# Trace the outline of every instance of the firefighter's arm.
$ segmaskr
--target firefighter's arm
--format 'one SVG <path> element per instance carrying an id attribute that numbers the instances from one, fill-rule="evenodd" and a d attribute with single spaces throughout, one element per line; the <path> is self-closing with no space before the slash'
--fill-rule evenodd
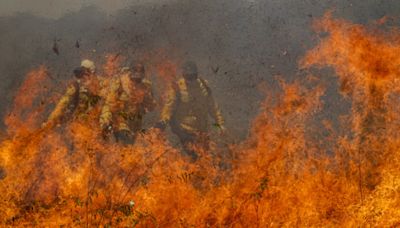
<path id="1" fill-rule="evenodd" d="M 211 117 L 215 120 L 215 125 L 221 129 L 222 130 L 224 130 L 224 119 L 222 115 L 221 111 L 217 103 L 214 98 L 211 90 L 207 84 L 206 80 L 204 83 L 208 94 L 208 112 Z"/>
<path id="2" fill-rule="evenodd" d="M 171 118 L 172 114 L 176 104 L 176 91 L 172 85 L 167 89 L 166 96 L 166 98 L 165 103 L 161 111 L 161 122 L 165 123 L 165 124 L 169 122 Z"/>
<path id="3" fill-rule="evenodd" d="M 107 129 L 111 127 L 112 123 L 113 114 L 112 111 L 113 110 L 115 105 L 116 105 L 119 87 L 120 87 L 120 81 L 116 79 L 111 81 L 108 90 L 107 88 L 108 93 L 105 96 L 104 103 L 101 110 L 99 122 L 103 130 L 107 128 Z"/>
<path id="4" fill-rule="evenodd" d="M 149 112 L 154 110 L 156 106 L 156 102 L 154 98 L 152 87 L 152 83 L 151 82 L 146 80 L 145 82 L 144 82 L 147 88 L 147 90 L 146 94 L 144 98 L 144 105 L 146 112 Z"/>
<path id="5" fill-rule="evenodd" d="M 112 113 L 110 107 L 110 106 L 105 103 L 102 108 L 101 111 L 99 122 L 102 129 L 109 127 L 111 124 L 112 117 Z"/>
<path id="6" fill-rule="evenodd" d="M 62 97 L 57 104 L 55 108 L 52 112 L 48 118 L 47 123 L 48 124 L 50 124 L 57 123 L 65 113 L 66 112 L 68 107 L 73 101 L 76 92 L 77 93 L 78 92 L 76 87 L 74 85 L 70 85 L 67 89 L 65 93 Z"/>

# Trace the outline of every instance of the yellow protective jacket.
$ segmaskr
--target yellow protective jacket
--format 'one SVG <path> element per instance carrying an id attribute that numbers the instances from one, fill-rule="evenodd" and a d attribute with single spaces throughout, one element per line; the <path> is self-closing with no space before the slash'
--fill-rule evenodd
<path id="1" fill-rule="evenodd" d="M 72 115 L 77 116 L 84 114 L 86 114 L 94 108 L 98 102 L 99 102 L 100 98 L 97 94 L 97 79 L 92 79 L 90 86 L 82 84 L 79 80 L 75 81 L 68 86 L 66 91 L 59 101 L 50 115 L 47 122 L 59 122 Z"/>
<path id="2" fill-rule="evenodd" d="M 155 107 L 155 102 L 152 91 L 152 83 L 148 80 L 145 79 L 140 83 L 135 82 L 130 79 L 129 74 L 123 74 L 114 78 L 110 81 L 108 93 L 101 111 L 100 119 L 100 123 L 103 128 L 112 125 L 114 129 L 118 131 L 125 130 L 133 133 L 141 130 L 143 117 L 146 113 L 152 111 Z"/>
<path id="3" fill-rule="evenodd" d="M 216 124 L 222 127 L 225 123 L 220 110 L 212 95 L 211 90 L 208 85 L 207 81 L 199 78 L 193 81 L 189 81 L 182 78 L 175 83 L 171 85 L 167 91 L 166 101 L 161 113 L 161 120 L 165 122 L 169 122 L 172 129 L 183 130 L 189 132 L 208 132 L 208 116 L 210 115 L 214 119 Z"/>

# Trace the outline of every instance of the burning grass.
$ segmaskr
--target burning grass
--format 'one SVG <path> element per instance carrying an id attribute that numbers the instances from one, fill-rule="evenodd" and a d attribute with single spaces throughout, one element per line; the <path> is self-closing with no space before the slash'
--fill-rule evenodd
<path id="1" fill-rule="evenodd" d="M 229 150 L 233 155 L 230 160 L 219 161 L 221 150 L 213 145 L 209 151 L 198 151 L 202 155 L 198 163 L 190 163 L 177 148 L 172 147 L 162 132 L 152 129 L 141 135 L 134 146 L 125 146 L 103 142 L 98 127 L 98 111 L 94 110 L 84 119 L 75 119 L 55 128 L 39 130 L 41 116 L 46 112 L 43 106 L 55 99 L 44 100 L 37 105 L 37 101 L 45 98 L 48 91 L 38 88 L 39 82 L 47 82 L 47 70 L 43 67 L 29 73 L 15 100 L 12 116 L 6 119 L 9 137 L 1 142 L 1 164 L 6 172 L 5 178 L 0 181 L 2 200 L 0 207 L 0 224 L 20 226 L 80 226 L 207 227 L 322 226 L 375 226 L 394 227 L 400 224 L 399 204 L 400 196 L 399 150 L 400 142 L 399 131 L 398 68 L 400 44 L 399 32 L 370 28 L 333 18 L 329 13 L 315 24 L 316 31 L 329 34 L 321 38 L 318 45 L 307 53 L 300 63 L 301 68 L 330 67 L 335 70 L 341 88 L 340 93 L 352 102 L 352 109 L 345 118 L 343 128 L 350 130 L 344 134 L 333 131 L 327 121 L 320 124 L 331 130 L 330 136 L 326 138 L 331 148 L 322 148 L 308 137 L 308 128 L 315 121 L 314 117 L 323 107 L 324 88 L 317 83 L 306 80 L 289 83 L 281 81 L 281 94 L 267 94 L 257 118 L 253 121 L 251 133 L 248 139 L 236 145 L 230 145 Z M 169 62 L 158 68 L 164 79 L 175 69 Z M 106 69 L 113 71 L 113 66 L 107 64 Z"/>

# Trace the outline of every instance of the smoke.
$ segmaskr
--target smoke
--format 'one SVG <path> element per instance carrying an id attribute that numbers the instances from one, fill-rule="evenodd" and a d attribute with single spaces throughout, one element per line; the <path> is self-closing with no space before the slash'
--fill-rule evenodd
<path id="1" fill-rule="evenodd" d="M 159 56 L 178 63 L 186 59 L 194 60 L 199 64 L 201 76 L 210 81 L 213 92 L 223 111 L 228 125 L 233 135 L 242 138 L 246 136 L 251 119 L 257 114 L 263 95 L 259 88 L 271 90 L 277 87 L 275 78 L 283 78 L 289 81 L 303 77 L 308 73 L 298 71 L 298 60 L 316 41 L 311 27 L 313 19 L 321 16 L 328 10 L 334 10 L 335 15 L 363 24 L 387 15 L 395 15 L 399 4 L 394 1 L 350 1 L 330 0 L 326 1 L 308 0 L 255 1 L 229 0 L 214 1 L 210 0 L 197 1 L 193 0 L 181 1 L 108 1 L 104 0 L 78 1 L 40 1 L 40 3 L 19 0 L 11 3 L 2 3 L 0 23 L 0 78 L 1 116 L 7 115 L 13 95 L 27 72 L 41 64 L 48 67 L 53 79 L 60 83 L 70 78 L 72 69 L 77 66 L 82 58 L 92 58 L 99 66 L 104 60 L 104 55 L 108 53 L 119 53 L 127 58 L 127 64 L 132 61 L 145 58 L 146 55 Z M 322 79 L 328 88 L 324 98 L 325 108 L 320 117 L 334 119 L 341 113 L 346 111 L 347 105 L 337 93 L 337 86 L 334 76 Z M 52 51 L 55 41 L 59 50 L 59 56 Z M 155 78 L 156 71 L 151 71 L 150 78 Z M 326 75 L 333 75 L 332 71 L 326 71 Z M 75 47 L 78 41 L 79 48 Z"/>
<path id="2" fill-rule="evenodd" d="M 4 1 L 0 3 L 0 16 L 9 16 L 15 13 L 22 12 L 29 12 L 35 15 L 43 17 L 57 19 L 65 15 L 66 13 L 79 11 L 81 8 L 93 5 L 97 7 L 108 14 L 112 14 L 119 10 L 124 8 L 133 4 L 143 4 L 143 2 L 155 2 L 157 1 L 141 0 L 130 1 L 128 0 L 116 0 L 112 1 L 104 0 L 71 0 L 67 1 L 59 0 L 38 0 L 34 1 L 26 0 L 15 0 L 11 1 Z"/>

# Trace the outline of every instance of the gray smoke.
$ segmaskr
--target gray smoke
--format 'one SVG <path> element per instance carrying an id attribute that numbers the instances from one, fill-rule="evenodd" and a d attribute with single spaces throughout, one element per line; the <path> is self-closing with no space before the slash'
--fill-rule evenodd
<path id="1" fill-rule="evenodd" d="M 80 1 L 58 1 L 53 7 L 36 5 L 31 1 L 31 5 L 24 4 L 22 0 L 3 4 L 0 20 L 0 93 L 1 101 L 0 116 L 7 115 L 12 97 L 27 72 L 41 64 L 48 66 L 54 78 L 61 81 L 70 77 L 72 69 L 77 66 L 82 58 L 93 58 L 99 66 L 103 61 L 105 53 L 119 53 L 133 61 L 148 53 L 163 50 L 172 61 L 193 60 L 199 64 L 201 73 L 210 83 L 216 98 L 221 106 L 232 134 L 240 138 L 246 137 L 252 119 L 259 111 L 259 103 L 265 97 L 256 88 L 262 83 L 266 83 L 267 87 L 273 90 L 277 87 L 275 76 L 281 77 L 289 81 L 306 76 L 306 72 L 299 72 L 297 65 L 299 58 L 318 41 L 311 28 L 311 24 L 314 19 L 320 17 L 328 10 L 333 9 L 335 16 L 351 20 L 357 23 L 365 23 L 389 15 L 396 15 L 400 2 L 396 1 L 360 0 L 271 0 L 257 1 L 231 0 L 139 1 L 131 2 L 122 0 L 109 6 L 111 1 L 102 0 Z M 336 79 L 332 77 L 324 77 L 327 89 L 325 108 L 320 117 L 335 119 L 338 114 L 346 111 L 347 106 L 337 93 Z M 56 55 L 52 50 L 54 39 L 57 39 L 60 55 Z M 74 47 L 78 40 L 80 48 Z M 327 71 L 331 76 L 333 72 Z"/>

